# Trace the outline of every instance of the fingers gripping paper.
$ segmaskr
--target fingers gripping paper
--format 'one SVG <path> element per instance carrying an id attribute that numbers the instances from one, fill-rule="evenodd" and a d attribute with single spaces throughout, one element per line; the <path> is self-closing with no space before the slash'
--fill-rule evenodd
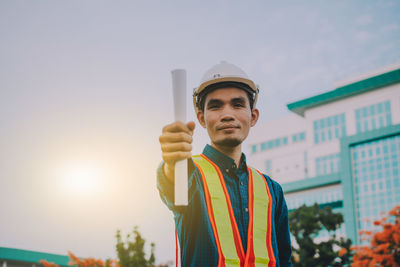
<path id="1" fill-rule="evenodd" d="M 186 122 L 186 71 L 182 69 L 172 70 L 172 84 L 173 90 L 174 110 L 175 120 L 178 121 Z M 187 160 L 184 160 L 176 162 L 175 166 L 174 199 L 175 205 L 185 206 L 188 205 L 188 188 L 187 165 Z"/>

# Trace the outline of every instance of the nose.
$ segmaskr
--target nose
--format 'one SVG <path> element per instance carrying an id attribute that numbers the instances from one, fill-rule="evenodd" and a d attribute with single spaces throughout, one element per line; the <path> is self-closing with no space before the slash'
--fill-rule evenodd
<path id="1" fill-rule="evenodd" d="M 232 109 L 228 107 L 225 107 L 222 111 L 221 118 L 220 116 L 221 121 L 225 122 L 229 121 L 233 121 L 235 119 L 233 115 Z"/>

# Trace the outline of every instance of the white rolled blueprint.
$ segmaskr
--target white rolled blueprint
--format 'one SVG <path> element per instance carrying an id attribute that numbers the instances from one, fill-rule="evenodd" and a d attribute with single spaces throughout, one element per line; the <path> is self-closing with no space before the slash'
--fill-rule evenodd
<path id="1" fill-rule="evenodd" d="M 186 124 L 186 71 L 183 69 L 177 69 L 172 71 L 172 85 L 173 89 L 174 111 L 175 121 L 181 121 Z M 187 160 L 184 160 L 176 162 L 175 167 L 174 197 L 174 201 L 175 205 L 180 206 L 188 206 L 188 179 L 187 164 Z"/>

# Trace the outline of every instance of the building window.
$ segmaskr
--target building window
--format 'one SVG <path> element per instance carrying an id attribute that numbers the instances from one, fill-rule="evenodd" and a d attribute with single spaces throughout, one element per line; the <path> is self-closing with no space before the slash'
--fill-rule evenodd
<path id="1" fill-rule="evenodd" d="M 375 230 L 380 228 L 373 225 L 374 220 L 379 219 L 381 212 L 387 212 L 395 206 L 400 204 L 400 177 L 399 173 L 400 157 L 400 135 L 390 137 L 356 145 L 351 148 L 352 161 L 353 181 L 355 192 L 354 196 L 356 205 L 355 206 L 358 230 Z"/>
<path id="2" fill-rule="evenodd" d="M 266 168 L 266 171 L 264 171 L 268 174 L 270 174 L 272 170 L 272 165 L 271 160 L 266 160 L 266 166 L 265 164 Z"/>
<path id="3" fill-rule="evenodd" d="M 267 143 L 265 142 L 263 143 L 261 143 L 260 148 L 261 151 L 263 151 L 267 149 Z"/>
<path id="4" fill-rule="evenodd" d="M 281 139 L 275 139 L 275 147 L 279 147 L 281 143 Z"/>
<path id="5" fill-rule="evenodd" d="M 261 143 L 261 151 L 269 150 L 275 148 L 276 148 L 287 145 L 288 143 L 288 138 L 286 137 L 280 137 L 282 138 L 278 138 Z"/>
<path id="6" fill-rule="evenodd" d="M 360 108 L 355 110 L 356 124 L 356 129 L 357 133 L 359 133 L 377 129 L 379 128 L 388 126 L 392 124 L 391 112 L 390 101 L 386 101 L 380 103 Z"/>
<path id="7" fill-rule="evenodd" d="M 316 144 L 323 143 L 329 141 L 340 138 L 346 135 L 345 114 L 343 113 L 336 115 L 332 116 L 318 120 L 314 121 L 313 125 L 314 127 L 314 143 Z"/>
<path id="8" fill-rule="evenodd" d="M 311 191 L 305 191 L 304 193 L 291 195 L 285 195 L 286 202 L 289 210 L 292 210 L 297 208 L 304 204 L 307 206 L 311 206 L 315 203 L 323 204 L 335 202 L 343 200 L 343 195 L 342 190 L 339 186 L 335 188 L 330 188 L 325 190 Z"/>
<path id="9" fill-rule="evenodd" d="M 251 151 L 253 154 L 257 152 L 257 145 L 252 145 L 251 147 Z"/>
<path id="10" fill-rule="evenodd" d="M 339 172 L 340 168 L 340 154 L 330 154 L 332 155 L 328 155 L 316 158 L 316 174 L 317 176 L 330 174 Z"/>
<path id="11" fill-rule="evenodd" d="M 304 141 L 305 139 L 305 132 L 300 132 L 302 133 L 293 134 L 292 137 L 292 143 L 301 142 L 299 141 Z"/>
<path id="12" fill-rule="evenodd" d="M 274 146 L 275 142 L 273 141 L 268 141 L 267 144 L 267 149 L 271 149 L 275 147 Z"/>
<path id="13" fill-rule="evenodd" d="M 299 135 L 299 140 L 301 141 L 305 140 L 305 132 L 301 132 Z"/>

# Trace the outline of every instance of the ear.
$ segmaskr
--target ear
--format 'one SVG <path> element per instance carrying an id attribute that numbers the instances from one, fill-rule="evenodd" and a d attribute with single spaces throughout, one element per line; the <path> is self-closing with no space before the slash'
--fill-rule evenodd
<path id="1" fill-rule="evenodd" d="M 259 110 L 257 108 L 253 108 L 253 110 L 251 112 L 251 127 L 255 126 L 258 120 L 259 116 Z"/>
<path id="2" fill-rule="evenodd" d="M 196 115 L 197 115 L 197 118 L 200 124 L 203 128 L 206 128 L 205 119 L 204 113 L 203 111 L 199 110 Z"/>

